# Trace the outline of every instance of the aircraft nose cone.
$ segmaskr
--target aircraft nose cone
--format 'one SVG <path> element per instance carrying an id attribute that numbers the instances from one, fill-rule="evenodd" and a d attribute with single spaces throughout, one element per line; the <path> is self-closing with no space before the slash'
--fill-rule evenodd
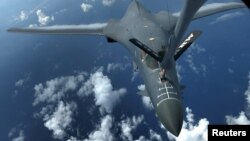
<path id="1" fill-rule="evenodd" d="M 183 120 L 183 111 L 181 102 L 177 100 L 168 99 L 160 103 L 157 108 L 157 113 L 159 118 L 161 122 L 167 130 L 173 134 L 173 135 L 178 136 L 182 128 Z"/>

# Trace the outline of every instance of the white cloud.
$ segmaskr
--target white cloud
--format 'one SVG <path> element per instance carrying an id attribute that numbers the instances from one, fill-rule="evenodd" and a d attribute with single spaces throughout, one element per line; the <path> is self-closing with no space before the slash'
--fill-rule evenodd
<path id="1" fill-rule="evenodd" d="M 145 91 L 146 90 L 145 85 L 146 84 L 142 84 L 138 86 L 138 90 L 143 91 Z"/>
<path id="2" fill-rule="evenodd" d="M 228 68 L 228 73 L 233 74 L 234 72 L 235 71 L 231 68 Z"/>
<path id="3" fill-rule="evenodd" d="M 36 13 L 38 17 L 38 21 L 41 26 L 45 26 L 49 24 L 50 22 L 54 21 L 54 17 L 52 16 L 48 16 L 43 13 L 41 9 L 38 9 L 36 12 Z"/>
<path id="4" fill-rule="evenodd" d="M 156 141 L 162 141 L 162 137 L 154 131 L 150 129 L 149 131 L 150 137 L 150 139 L 148 139 L 144 136 L 140 136 L 139 139 L 134 140 L 136 141 L 153 141 L 151 140 Z"/>
<path id="5" fill-rule="evenodd" d="M 100 125 L 97 125 L 95 130 L 91 132 L 88 136 L 89 137 L 83 140 L 84 141 L 111 141 L 115 140 L 132 141 L 150 141 L 154 140 L 155 141 L 162 141 L 162 137 L 154 131 L 150 129 L 149 132 L 149 139 L 143 136 L 140 136 L 139 139 L 135 140 L 133 138 L 133 131 L 135 131 L 138 126 L 139 125 L 143 122 L 144 118 L 144 116 L 143 115 L 137 116 L 127 117 L 119 122 L 115 124 L 114 125 L 114 121 L 112 115 L 107 115 L 103 117 L 102 117 Z M 115 130 L 118 130 L 116 125 L 118 125 L 118 127 L 120 127 L 121 132 L 117 138 L 114 137 L 114 133 L 111 132 L 111 127 L 115 128 Z M 71 136 L 67 141 L 80 141 L 80 139 L 78 139 L 75 137 Z"/>
<path id="6" fill-rule="evenodd" d="M 162 140 L 161 136 L 154 131 L 150 129 L 149 133 L 150 131 L 150 140 L 153 141 L 151 140 L 158 141 L 162 141 Z"/>
<path id="7" fill-rule="evenodd" d="M 29 81 L 31 77 L 31 74 L 29 73 L 25 75 L 25 78 L 21 79 L 19 79 L 19 80 L 15 82 L 15 86 L 18 87 L 22 87 L 23 86 L 25 82 Z"/>
<path id="8" fill-rule="evenodd" d="M 247 103 L 248 107 L 247 105 L 249 111 L 250 109 L 249 110 L 250 106 L 250 71 L 249 73 L 249 77 L 248 75 L 249 80 L 248 84 L 248 88 L 245 93 Z"/>
<path id="9" fill-rule="evenodd" d="M 15 133 L 17 129 L 15 128 L 13 128 L 9 131 L 8 136 L 8 137 L 12 137 Z"/>
<path id="10" fill-rule="evenodd" d="M 68 11 L 68 10 L 64 8 L 65 9 L 62 9 L 56 12 L 55 14 L 61 14 L 67 11 Z"/>
<path id="11" fill-rule="evenodd" d="M 194 61 L 195 60 L 194 57 L 195 56 L 198 54 L 206 52 L 206 49 L 202 47 L 197 44 L 192 44 L 192 45 L 188 51 L 186 57 L 185 61 L 187 62 L 189 66 L 193 71 L 193 72 L 197 74 L 202 74 L 205 78 L 207 70 L 206 68 L 207 68 L 205 64 L 201 64 L 197 65 Z"/>
<path id="12" fill-rule="evenodd" d="M 226 21 L 227 20 L 232 19 L 236 17 L 242 16 L 244 14 L 241 12 L 237 11 L 237 12 L 225 14 L 219 17 L 209 24 L 213 25 L 211 24 L 216 24 L 220 22 Z"/>
<path id="13" fill-rule="evenodd" d="M 142 97 L 142 102 L 145 108 L 151 110 L 153 109 L 153 106 L 149 97 L 143 96 Z"/>
<path id="14" fill-rule="evenodd" d="M 13 139 L 11 140 L 13 141 L 23 141 L 25 138 L 23 129 L 24 127 L 24 125 L 20 123 L 21 124 L 19 124 L 11 129 L 8 134 L 8 137 Z"/>
<path id="15" fill-rule="evenodd" d="M 34 118 L 42 118 L 50 113 L 52 113 L 54 110 L 56 105 L 48 104 L 50 105 L 47 105 L 41 108 L 40 112 L 37 112 L 33 114 Z"/>
<path id="16" fill-rule="evenodd" d="M 70 138 L 65 141 L 81 141 L 79 140 L 75 137 L 71 136 Z"/>
<path id="17" fill-rule="evenodd" d="M 250 113 L 250 73 L 249 71 L 249 75 L 248 77 L 249 81 L 248 83 L 248 87 L 245 93 L 244 94 L 246 97 L 247 107 L 246 111 L 242 111 L 240 112 L 238 118 L 236 115 L 236 117 L 231 115 L 227 115 L 225 116 L 227 124 L 238 124 L 242 125 L 241 124 L 245 125 L 246 124 L 250 124 L 250 117 L 249 119 Z"/>
<path id="18" fill-rule="evenodd" d="M 130 64 L 115 63 L 109 63 L 107 66 L 107 72 L 110 72 L 117 69 L 123 70 L 122 71 L 127 69 L 130 65 Z"/>
<path id="19" fill-rule="evenodd" d="M 188 125 L 192 126 L 191 128 L 193 128 L 193 126 L 192 125 L 194 122 L 194 114 L 193 114 L 191 109 L 188 107 L 186 109 L 187 116 L 186 114 L 187 122 L 191 124 Z"/>
<path id="20" fill-rule="evenodd" d="M 70 125 L 72 121 L 72 117 L 74 112 L 77 107 L 75 103 L 68 103 L 64 104 L 64 102 L 60 101 L 56 109 L 52 115 L 45 115 L 44 119 L 45 123 L 44 124 L 48 129 L 53 131 L 53 137 L 57 139 L 63 139 L 66 133 L 65 134 L 65 129 L 70 126 Z"/>
<path id="21" fill-rule="evenodd" d="M 176 63 L 176 67 L 177 75 L 180 82 L 182 79 L 181 72 L 183 71 L 183 67 L 177 62 Z"/>
<path id="22" fill-rule="evenodd" d="M 117 0 L 102 0 L 102 4 L 105 6 L 111 6 L 113 4 L 115 4 L 113 3 Z"/>
<path id="23" fill-rule="evenodd" d="M 80 96 L 88 96 L 93 93 L 95 100 L 95 105 L 99 106 L 99 111 L 100 109 L 101 114 L 108 113 L 112 112 L 113 108 L 120 100 L 121 96 L 126 93 L 126 89 L 122 88 L 117 90 L 113 90 L 113 87 L 109 78 L 102 73 L 103 69 L 99 69 L 94 73 L 89 75 L 83 72 L 76 75 L 70 76 L 66 76 L 55 78 L 46 82 L 45 84 L 40 83 L 40 84 L 35 85 L 34 90 L 35 88 L 35 99 L 33 103 L 33 107 L 41 103 L 46 103 L 47 105 L 42 108 L 40 112 L 35 114 L 35 117 L 42 117 L 45 122 L 44 126 L 53 131 L 54 138 L 61 139 L 65 136 L 65 129 L 70 126 L 72 119 L 73 112 L 76 108 L 76 104 L 72 103 L 71 104 L 63 103 L 62 100 L 63 98 L 68 96 L 69 92 L 78 92 L 77 94 Z M 99 132 L 95 132 L 90 135 L 90 139 L 94 139 Z M 57 107 L 55 108 L 53 104 L 59 102 Z M 88 76 L 91 77 L 86 81 L 83 80 Z M 68 140 L 74 140 L 73 137 Z M 57 109 L 54 111 L 53 113 L 53 109 Z"/>
<path id="24" fill-rule="evenodd" d="M 134 140 L 137 141 L 150 141 L 143 136 L 140 136 L 139 139 Z"/>
<path id="25" fill-rule="evenodd" d="M 20 130 L 19 132 L 19 136 L 11 140 L 14 141 L 24 141 L 25 140 L 25 136 L 24 135 L 23 130 Z"/>
<path id="26" fill-rule="evenodd" d="M 187 50 L 188 54 L 193 54 L 191 55 L 204 53 L 206 52 L 206 49 L 198 44 L 197 43 L 193 43 L 189 49 Z"/>
<path id="27" fill-rule="evenodd" d="M 197 67 L 194 63 L 193 60 L 193 56 L 189 54 L 188 56 L 187 54 L 187 59 L 186 60 L 188 63 L 190 68 L 197 74 L 199 74 L 198 68 Z"/>
<path id="28" fill-rule="evenodd" d="M 105 112 L 110 113 L 111 113 L 113 108 L 120 100 L 121 96 L 125 94 L 126 93 L 126 89 L 124 88 L 122 88 L 118 90 L 113 90 L 113 85 L 112 87 L 111 80 L 106 76 L 104 76 L 102 71 L 99 70 L 93 74 L 91 74 L 90 79 L 84 83 L 84 84 L 78 92 L 78 95 L 81 96 L 87 96 L 92 92 L 94 92 L 96 106 L 100 106 L 100 111 L 103 115 Z"/>
<path id="29" fill-rule="evenodd" d="M 103 117 L 102 117 L 100 125 L 97 125 L 95 130 L 91 132 L 88 136 L 89 137 L 83 140 L 84 141 L 111 141 L 115 140 L 134 141 L 153 141 L 151 140 L 158 141 L 162 141 L 162 137 L 154 131 L 150 129 L 148 133 L 149 133 L 149 139 L 143 136 L 140 136 L 139 139 L 135 140 L 133 138 L 133 132 L 136 131 L 137 127 L 144 121 L 144 117 L 143 115 L 137 116 L 127 117 L 119 122 L 115 124 L 113 119 L 112 115 L 107 115 Z M 118 138 L 115 138 L 114 133 L 110 132 L 113 131 L 110 129 L 115 128 L 115 130 L 119 130 L 118 129 L 117 127 L 121 127 L 120 128 L 121 133 L 119 134 Z M 75 137 L 71 136 L 67 141 L 80 141 L 80 139 L 78 139 Z"/>
<path id="30" fill-rule="evenodd" d="M 89 96 L 93 91 L 93 85 L 91 81 L 90 80 L 86 80 L 88 81 L 84 82 L 80 89 L 78 90 L 77 95 L 80 97 Z"/>
<path id="31" fill-rule="evenodd" d="M 202 47 L 196 43 L 194 44 L 192 44 L 191 50 L 196 52 L 198 54 L 206 52 L 206 49 L 203 47 Z"/>
<path id="32" fill-rule="evenodd" d="M 204 64 L 200 64 L 200 71 L 204 77 L 206 77 L 207 71 L 207 66 Z"/>
<path id="33" fill-rule="evenodd" d="M 37 27 L 39 26 L 36 24 L 30 24 L 28 27 L 32 28 Z"/>
<path id="34" fill-rule="evenodd" d="M 93 7 L 91 4 L 83 3 L 82 2 L 81 7 L 82 9 L 84 13 L 85 13 L 92 9 Z"/>
<path id="35" fill-rule="evenodd" d="M 46 85 L 43 85 L 42 83 L 35 85 L 34 90 L 35 88 L 35 99 L 33 103 L 34 106 L 38 104 L 43 102 L 52 103 L 57 101 L 64 97 L 67 92 L 71 91 L 76 90 L 78 85 L 84 81 L 85 73 L 81 73 L 75 76 L 65 76 L 53 79 L 46 82 Z"/>
<path id="36" fill-rule="evenodd" d="M 125 88 L 114 90 L 111 81 L 108 77 L 103 74 L 103 69 L 98 69 L 95 73 L 89 74 L 82 72 L 75 75 L 58 77 L 47 81 L 45 84 L 42 83 L 35 85 L 35 98 L 32 106 L 36 106 L 39 104 L 46 104 L 39 113 L 35 113 L 34 116 L 39 118 L 43 118 L 45 127 L 46 127 L 53 132 L 53 137 L 57 139 L 64 139 L 65 135 L 67 135 L 67 130 L 70 126 L 73 119 L 72 118 L 74 111 L 77 107 L 74 102 L 70 103 L 65 103 L 61 101 L 65 98 L 69 96 L 69 92 L 77 92 L 78 96 L 82 97 L 84 96 L 88 96 L 92 93 L 95 99 L 95 105 L 99 106 L 99 110 L 103 116 L 105 112 L 106 113 L 111 113 L 114 107 L 120 100 L 121 96 L 127 92 Z M 102 119 L 101 127 L 91 133 L 85 141 L 100 140 L 113 140 L 113 137 L 110 131 L 112 124 L 111 116 L 107 116 Z M 68 141 L 78 141 L 77 137 L 73 137 L 68 136 Z M 85 81 L 85 77 L 89 77 L 90 78 Z M 58 102 L 57 106 L 53 105 Z"/>
<path id="37" fill-rule="evenodd" d="M 26 12 L 22 11 L 21 11 L 18 19 L 21 21 L 24 21 L 28 19 L 28 14 Z"/>
<path id="38" fill-rule="evenodd" d="M 24 80 L 23 79 L 19 79 L 21 80 L 18 80 L 15 84 L 16 87 L 20 87 L 24 84 Z"/>
<path id="39" fill-rule="evenodd" d="M 71 136 L 68 140 L 67 138 L 67 141 L 82 141 L 80 140 L 79 140 L 75 137 Z"/>
<path id="40" fill-rule="evenodd" d="M 68 140 L 67 138 L 67 141 L 81 141 L 79 140 L 75 137 L 71 136 Z"/>
<path id="41" fill-rule="evenodd" d="M 136 129 L 139 124 L 143 121 L 144 117 L 143 115 L 137 117 L 133 116 L 132 118 L 126 118 L 126 119 L 121 121 L 120 125 L 122 133 L 121 136 L 123 140 L 133 141 L 132 131 Z"/>
<path id="42" fill-rule="evenodd" d="M 178 137 L 174 137 L 171 133 L 167 132 L 169 139 L 179 141 L 207 141 L 207 129 L 208 131 L 207 127 L 209 123 L 209 121 L 208 120 L 204 118 L 199 120 L 198 124 L 195 124 L 194 121 L 194 116 L 191 109 L 187 107 L 186 109 L 187 115 L 186 114 L 187 121 L 185 121 L 183 122 L 183 126 L 180 135 Z"/>
<path id="43" fill-rule="evenodd" d="M 241 111 L 238 117 L 231 116 L 227 115 L 226 118 L 225 116 L 227 124 L 232 125 L 238 124 L 241 125 L 249 125 L 250 123 L 250 121 L 246 115 L 245 112 Z"/>
<path id="44" fill-rule="evenodd" d="M 147 96 L 141 96 L 142 100 L 142 102 L 145 108 L 149 110 L 152 110 L 153 108 L 153 106 L 149 97 Z M 141 91 L 146 91 L 145 84 L 142 84 L 138 86 L 138 90 Z"/>
<path id="45" fill-rule="evenodd" d="M 88 139 L 84 139 L 83 141 L 113 141 L 114 139 L 113 135 L 110 130 L 112 126 L 113 120 L 111 116 L 109 115 L 106 116 L 102 118 L 100 127 L 96 130 L 94 131 L 89 134 Z"/>

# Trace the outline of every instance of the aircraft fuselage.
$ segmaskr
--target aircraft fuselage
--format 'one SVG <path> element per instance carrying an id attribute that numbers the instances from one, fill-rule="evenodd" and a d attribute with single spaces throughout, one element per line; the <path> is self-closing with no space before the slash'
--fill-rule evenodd
<path id="1" fill-rule="evenodd" d="M 150 98 L 154 108 L 161 122 L 169 131 L 175 135 L 178 135 L 181 129 L 183 120 L 183 112 L 182 103 L 180 97 L 180 87 L 177 75 L 175 63 L 172 55 L 170 58 L 170 62 L 165 68 L 161 68 L 160 63 L 142 50 L 133 44 L 129 41 L 131 38 L 135 38 L 152 49 L 155 52 L 159 53 L 163 51 L 167 51 L 169 46 L 170 31 L 165 31 L 162 26 L 158 23 L 154 15 L 151 14 L 144 9 L 137 2 L 133 2 L 128 9 L 128 11 L 122 19 L 118 21 L 110 21 L 108 25 L 104 31 L 105 35 L 122 44 L 128 49 L 130 53 L 133 57 L 134 61 L 138 67 L 141 75 L 145 83 L 146 92 Z M 165 70 L 164 74 L 167 80 L 163 80 L 160 78 L 160 74 L 163 69 Z M 133 13 L 129 12 L 133 10 Z"/>

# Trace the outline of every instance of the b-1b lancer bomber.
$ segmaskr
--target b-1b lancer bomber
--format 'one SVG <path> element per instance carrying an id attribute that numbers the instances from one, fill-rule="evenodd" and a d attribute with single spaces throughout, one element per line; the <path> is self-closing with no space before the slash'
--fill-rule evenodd
<path id="1" fill-rule="evenodd" d="M 183 110 L 182 101 L 180 96 L 183 88 L 180 84 L 177 76 L 176 67 L 176 62 L 182 54 L 197 38 L 202 32 L 198 30 L 192 31 L 185 39 L 183 37 L 191 21 L 221 12 L 234 9 L 247 7 L 242 3 L 238 2 L 220 3 L 202 6 L 207 0 L 184 0 L 185 3 L 181 11 L 177 14 L 172 14 L 166 11 L 162 11 L 156 14 L 152 14 L 147 10 L 136 0 L 132 0 L 124 16 L 118 20 L 110 20 L 108 23 L 100 24 L 94 28 L 90 25 L 61 25 L 38 27 L 12 28 L 7 31 L 12 32 L 20 32 L 46 34 L 77 34 L 100 35 L 105 36 L 108 42 L 118 42 L 126 47 L 133 58 L 135 67 L 137 67 L 145 83 L 145 90 L 139 93 L 143 96 L 148 96 L 150 99 L 157 115 L 159 119 L 166 129 L 174 135 L 178 136 L 182 128 L 183 120 Z"/>

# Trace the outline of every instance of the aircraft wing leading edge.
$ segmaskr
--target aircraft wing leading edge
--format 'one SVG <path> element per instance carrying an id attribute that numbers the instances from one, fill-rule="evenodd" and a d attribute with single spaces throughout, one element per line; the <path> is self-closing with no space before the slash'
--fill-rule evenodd
<path id="1" fill-rule="evenodd" d="M 95 24 L 77 25 L 57 25 L 53 26 L 35 27 L 15 28 L 11 28 L 7 30 L 10 32 L 15 32 L 28 33 L 45 34 L 81 34 L 98 35 L 104 35 L 103 31 L 104 29 L 107 25 L 107 23 L 93 23 Z"/>
<path id="2" fill-rule="evenodd" d="M 208 16 L 222 12 L 234 9 L 243 8 L 247 8 L 247 6 L 245 4 L 237 2 L 231 2 L 227 3 L 214 3 L 208 4 L 200 8 L 196 14 L 194 15 L 193 20 L 194 20 Z"/>

